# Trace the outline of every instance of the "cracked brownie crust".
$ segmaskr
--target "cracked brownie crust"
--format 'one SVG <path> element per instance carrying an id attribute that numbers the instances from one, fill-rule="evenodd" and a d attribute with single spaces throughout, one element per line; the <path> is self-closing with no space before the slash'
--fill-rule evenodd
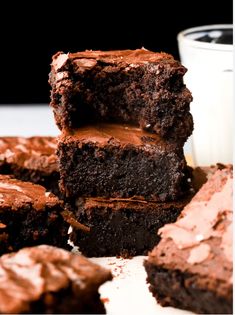
<path id="1" fill-rule="evenodd" d="M 0 174 L 6 174 L 11 175 L 20 180 L 27 181 L 44 186 L 48 190 L 59 196 L 59 189 L 58 185 L 59 179 L 59 175 L 57 157 L 55 153 L 56 147 L 56 138 L 52 137 L 45 137 L 38 136 L 29 138 L 21 137 L 0 137 Z"/>
<path id="2" fill-rule="evenodd" d="M 105 282 L 112 279 L 111 272 L 91 262 L 86 258 L 55 247 L 44 245 L 29 248 L 25 248 L 16 253 L 6 254 L 0 258 L 0 272 L 1 276 L 0 287 L 0 314 L 13 314 L 70 314 L 105 314 L 105 309 L 98 292 L 99 286 Z"/>

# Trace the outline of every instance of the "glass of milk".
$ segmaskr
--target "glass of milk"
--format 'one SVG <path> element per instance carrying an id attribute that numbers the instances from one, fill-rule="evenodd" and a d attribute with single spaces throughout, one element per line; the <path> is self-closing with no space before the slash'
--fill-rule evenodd
<path id="1" fill-rule="evenodd" d="M 232 151 L 233 147 L 233 48 L 232 41 L 233 33 L 232 25 L 209 25 L 191 28 L 179 33 L 177 38 L 181 62 L 188 70 L 185 76 L 185 82 L 187 86 L 191 91 L 194 99 L 191 105 L 191 110 L 194 120 L 194 131 L 191 139 L 192 155 L 194 165 L 209 165 L 217 163 L 233 163 Z"/>

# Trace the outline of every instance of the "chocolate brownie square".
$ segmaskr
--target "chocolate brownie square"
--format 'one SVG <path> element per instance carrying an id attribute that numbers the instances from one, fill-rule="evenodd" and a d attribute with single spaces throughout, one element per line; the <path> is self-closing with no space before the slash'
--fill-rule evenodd
<path id="1" fill-rule="evenodd" d="M 159 242 L 160 237 L 157 233 L 158 229 L 167 223 L 174 222 L 184 207 L 189 201 L 189 197 L 179 201 L 171 202 L 149 202 L 131 199 L 115 199 L 93 198 L 78 198 L 73 207 L 67 205 L 67 209 L 72 212 L 76 220 L 83 225 L 77 225 L 76 221 L 72 222 L 73 230 L 70 236 L 72 242 L 77 246 L 82 253 L 89 257 L 110 256 L 116 256 L 129 257 L 139 255 L 145 255 Z"/>
<path id="2" fill-rule="evenodd" d="M 40 244 L 44 244 L 55 245 L 64 248 L 71 248 L 67 243 L 68 239 L 67 231 L 68 233 L 69 224 L 63 219 L 62 212 L 64 210 L 61 203 L 56 196 L 51 193 L 46 191 L 44 187 L 34 184 L 17 180 L 5 175 L 0 175 L 0 255 L 9 252 L 19 249 L 26 246 L 32 246 Z"/>
<path id="3" fill-rule="evenodd" d="M 20 180 L 34 182 L 32 183 L 43 185 L 47 190 L 52 192 L 57 195 L 59 195 L 59 189 L 58 185 L 59 177 L 57 157 L 55 153 L 56 147 L 56 138 L 52 137 L 47 137 L 37 136 L 28 138 L 22 137 L 0 137 L 0 174 L 7 174 L 12 175 Z"/>
<path id="4" fill-rule="evenodd" d="M 213 175 L 208 180 L 181 213 L 179 219 L 174 223 L 166 225 L 159 230 L 162 239 L 149 255 L 148 259 L 144 264 L 148 275 L 147 280 L 150 285 L 150 290 L 157 300 L 162 306 L 171 306 L 205 314 L 232 314 L 233 296 L 232 273 L 233 264 L 232 259 L 232 199 L 233 177 L 231 168 L 219 170 Z"/>
<path id="5" fill-rule="evenodd" d="M 62 133 L 58 141 L 58 148 L 57 152 L 58 156 L 61 181 L 60 182 L 60 187 L 65 197 L 70 199 L 83 196 L 88 197 L 103 197 L 126 198 L 137 196 L 141 198 L 158 201 L 176 200 L 184 194 L 187 188 L 186 163 L 182 148 L 171 142 L 170 143 L 163 140 L 156 134 L 151 134 L 140 129 L 132 126 L 112 124 L 100 124 L 96 125 L 81 127 L 72 133 Z"/>
<path id="6" fill-rule="evenodd" d="M 3 314 L 99 314 L 105 314 L 105 309 L 98 292 L 99 287 L 107 281 L 112 279 L 111 272 L 93 263 L 86 258 L 58 248 L 46 245 L 42 245 L 34 247 L 21 249 L 19 252 L 3 255 L 0 259 L 0 313 Z"/>
<path id="7" fill-rule="evenodd" d="M 183 79 L 186 69 L 169 54 L 152 52 L 145 49 L 110 51 L 87 51 L 67 54 L 60 52 L 53 56 L 49 81 L 51 85 L 51 100 L 56 122 L 59 128 L 69 130 L 85 125 L 99 122 L 122 123 L 129 123 L 155 133 L 164 138 L 171 139 L 179 143 L 184 143 L 191 134 L 193 129 L 193 122 L 189 107 L 192 97 L 190 92 L 183 83 Z"/>

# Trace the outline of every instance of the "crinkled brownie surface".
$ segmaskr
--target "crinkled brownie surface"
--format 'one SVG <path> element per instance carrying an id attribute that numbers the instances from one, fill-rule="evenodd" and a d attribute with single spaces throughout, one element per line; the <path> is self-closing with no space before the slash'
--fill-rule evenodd
<path id="1" fill-rule="evenodd" d="M 59 190 L 58 185 L 59 177 L 57 157 L 55 153 L 56 149 L 56 137 L 36 136 L 34 137 L 0 137 L 0 174 L 9 174 L 21 180 L 28 181 L 45 186 L 49 190 L 59 196 Z"/>
<path id="2" fill-rule="evenodd" d="M 97 313 L 104 312 L 104 308 L 99 298 L 98 289 L 100 285 L 107 281 L 112 279 L 111 272 L 91 262 L 84 257 L 55 247 L 44 245 L 35 247 L 25 248 L 15 253 L 3 255 L 0 259 L 0 313 L 33 313 L 37 312 L 42 313 L 73 313 L 88 312 Z"/>

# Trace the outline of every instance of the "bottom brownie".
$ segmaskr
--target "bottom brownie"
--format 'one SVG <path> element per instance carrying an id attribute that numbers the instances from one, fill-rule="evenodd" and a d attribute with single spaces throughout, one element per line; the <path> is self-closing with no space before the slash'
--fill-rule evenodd
<path id="1" fill-rule="evenodd" d="M 55 245 L 64 248 L 69 248 L 67 231 L 68 232 L 69 225 L 63 218 L 62 214 L 63 208 L 61 203 L 56 196 L 51 193 L 46 191 L 44 187 L 27 182 L 20 181 L 12 178 L 6 175 L 0 175 L 0 255 L 12 251 L 17 250 L 23 247 L 44 244 Z"/>
<path id="2" fill-rule="evenodd" d="M 105 282 L 112 279 L 111 272 L 95 264 L 83 257 L 55 247 L 44 245 L 35 247 L 25 248 L 16 253 L 4 255 L 0 258 L 0 273 L 1 277 L 0 286 L 0 314 L 22 313 L 27 314 L 66 314 L 70 313 L 77 314 L 101 314 L 105 313 L 105 309 L 98 292 L 99 287 Z"/>
<path id="3" fill-rule="evenodd" d="M 157 233 L 158 229 L 168 222 L 174 222 L 183 208 L 189 200 L 189 198 L 174 202 L 163 203 L 140 201 L 129 199 L 120 199 L 82 198 L 77 200 L 75 208 L 67 205 L 67 209 L 72 210 L 75 217 L 83 226 L 71 223 L 73 226 L 73 231 L 69 237 L 75 245 L 78 246 L 82 253 L 89 257 L 110 256 L 119 256 L 128 257 L 138 255 L 145 255 L 150 250 L 159 242 L 160 238 Z"/>

